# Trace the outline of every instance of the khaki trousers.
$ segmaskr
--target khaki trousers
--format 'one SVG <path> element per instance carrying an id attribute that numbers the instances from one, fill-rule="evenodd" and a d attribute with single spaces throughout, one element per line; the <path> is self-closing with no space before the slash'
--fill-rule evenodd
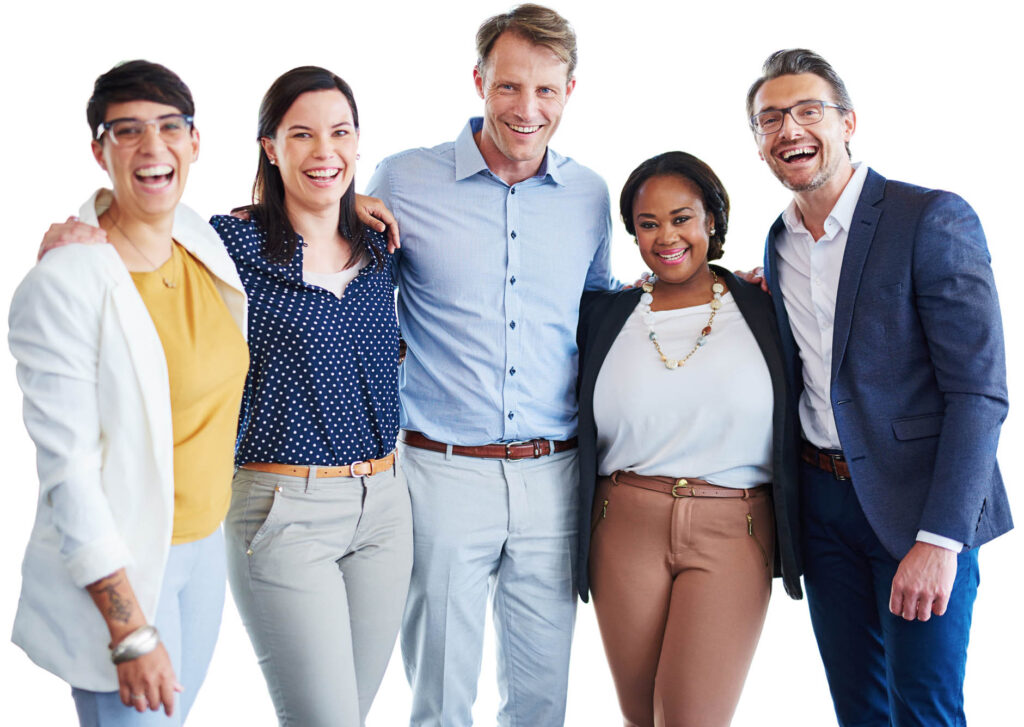
<path id="1" fill-rule="evenodd" d="M 595 495 L 590 580 L 597 618 L 626 727 L 713 727 L 730 725 L 759 637 L 769 603 L 774 545 L 774 523 L 771 501 L 765 488 L 747 498 L 678 498 L 601 478 Z"/>

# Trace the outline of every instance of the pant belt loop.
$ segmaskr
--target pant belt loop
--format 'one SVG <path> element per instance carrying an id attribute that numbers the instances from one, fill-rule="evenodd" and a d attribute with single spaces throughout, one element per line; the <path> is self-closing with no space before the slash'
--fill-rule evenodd
<path id="1" fill-rule="evenodd" d="M 547 439 L 549 447 L 548 454 L 552 456 L 555 452 L 555 441 L 552 439 Z"/>
<path id="2" fill-rule="evenodd" d="M 453 457 L 453 445 L 449 443 L 446 446 L 445 457 L 446 461 L 451 461 Z"/>
<path id="3" fill-rule="evenodd" d="M 318 467 L 315 465 L 310 465 L 306 483 L 305 488 L 305 493 L 309 494 L 313 488 L 316 480 L 316 476 Z"/>

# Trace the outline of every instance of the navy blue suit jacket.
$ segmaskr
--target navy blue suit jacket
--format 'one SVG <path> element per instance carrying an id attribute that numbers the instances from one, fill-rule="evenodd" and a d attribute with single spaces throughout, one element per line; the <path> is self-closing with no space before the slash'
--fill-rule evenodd
<path id="1" fill-rule="evenodd" d="M 847 459 L 857 497 L 876 535 L 892 556 L 900 560 L 914 544 L 919 528 L 976 547 L 1013 527 L 1008 502 L 996 458 L 999 431 L 1008 409 L 1004 347 L 1000 312 L 985 238 L 978 217 L 966 202 L 954 194 L 890 181 L 870 169 L 851 223 L 839 280 L 833 331 L 831 401 L 841 445 Z M 772 226 L 766 242 L 765 269 L 779 322 L 786 361 L 796 386 L 802 387 L 799 358 L 778 281 L 776 239 L 785 230 L 781 215 Z"/>

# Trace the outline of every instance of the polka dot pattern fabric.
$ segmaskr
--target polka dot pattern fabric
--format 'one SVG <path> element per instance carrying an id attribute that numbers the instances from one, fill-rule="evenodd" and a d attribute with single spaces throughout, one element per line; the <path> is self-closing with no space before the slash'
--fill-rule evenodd
<path id="1" fill-rule="evenodd" d="M 271 263 L 261 254 L 266 234 L 258 222 L 217 215 L 210 222 L 222 239 L 237 268 L 249 300 L 248 318 L 250 365 L 242 400 L 235 459 L 237 465 L 253 462 L 338 466 L 385 455 L 394 448 L 398 432 L 398 328 L 394 302 L 394 258 L 385 252 L 385 266 L 379 270 L 373 262 L 362 269 L 340 299 L 325 289 L 302 280 L 302 244 L 288 265 Z M 382 234 L 367 229 L 368 243 L 383 252 L 387 244 Z"/>

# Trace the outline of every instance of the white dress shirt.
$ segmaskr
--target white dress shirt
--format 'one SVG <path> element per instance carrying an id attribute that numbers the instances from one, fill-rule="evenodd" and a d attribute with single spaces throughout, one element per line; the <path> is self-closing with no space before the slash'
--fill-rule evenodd
<path id="1" fill-rule="evenodd" d="M 799 415 L 804 438 L 821 449 L 842 449 L 830 398 L 834 323 L 837 292 L 850 225 L 867 175 L 868 165 L 853 164 L 855 171 L 824 223 L 824 234 L 816 241 L 805 226 L 794 199 L 781 215 L 786 229 L 777 239 L 779 282 L 792 332 L 798 346 L 803 370 L 803 389 L 799 404 Z M 925 531 L 918 531 L 917 540 L 957 551 L 962 549 L 963 543 Z"/>

